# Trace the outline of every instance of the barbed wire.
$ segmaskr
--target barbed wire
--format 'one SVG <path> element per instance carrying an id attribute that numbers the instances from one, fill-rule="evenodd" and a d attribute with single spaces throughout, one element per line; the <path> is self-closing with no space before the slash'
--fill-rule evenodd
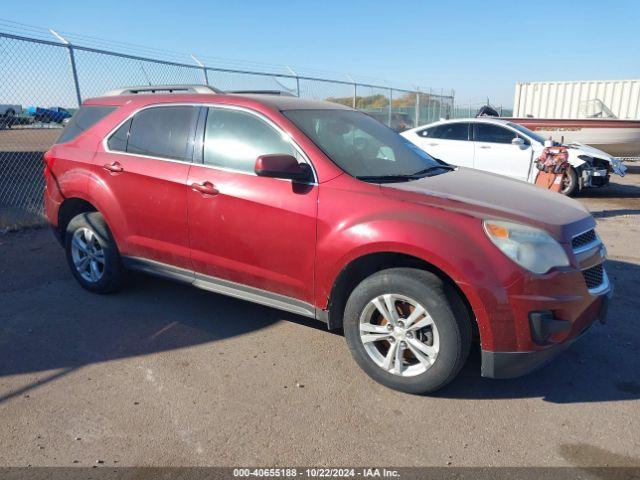
<path id="1" fill-rule="evenodd" d="M 130 54 L 154 58 L 161 60 L 189 64 L 194 64 L 192 55 L 208 67 L 255 71 L 259 71 L 266 74 L 283 75 L 291 75 L 292 70 L 298 76 L 319 77 L 331 80 L 355 83 L 378 84 L 382 88 L 394 88 L 406 90 L 417 90 L 424 92 L 442 93 L 444 95 L 453 96 L 453 90 L 436 88 L 420 87 L 404 82 L 392 82 L 380 77 L 352 73 L 348 73 L 302 66 L 290 65 L 290 66 L 258 61 L 229 58 L 194 52 L 187 53 L 174 50 L 157 48 L 119 40 L 108 39 L 64 30 L 54 30 L 75 46 L 107 50 L 124 54 Z M 17 35 L 25 35 L 49 41 L 55 38 L 50 29 L 8 19 L 0 18 L 0 30 Z"/>

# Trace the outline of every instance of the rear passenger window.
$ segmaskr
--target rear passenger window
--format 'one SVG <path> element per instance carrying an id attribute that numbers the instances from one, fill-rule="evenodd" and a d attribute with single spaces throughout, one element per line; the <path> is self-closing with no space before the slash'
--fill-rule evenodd
<path id="1" fill-rule="evenodd" d="M 56 143 L 61 144 L 72 140 L 107 116 L 118 107 L 113 106 L 83 106 L 71 118 L 58 139 Z"/>
<path id="2" fill-rule="evenodd" d="M 469 123 L 450 123 L 439 125 L 420 131 L 419 135 L 423 137 L 451 140 L 455 140 L 468 141 L 468 135 Z"/>
<path id="3" fill-rule="evenodd" d="M 265 154 L 287 154 L 296 156 L 296 152 L 288 139 L 265 122 L 254 115 L 241 111 L 218 108 L 210 108 L 208 112 L 205 131 L 204 158 L 204 164 L 225 168 L 250 172 L 254 171 L 256 158 Z"/>
<path id="4" fill-rule="evenodd" d="M 169 106 L 165 107 L 154 107 L 143 110 L 135 115 L 131 122 L 126 150 L 129 153 L 186 161 L 191 161 L 193 148 L 193 139 L 198 111 L 198 107 L 192 106 Z M 118 131 L 120 142 L 125 133 Z"/>

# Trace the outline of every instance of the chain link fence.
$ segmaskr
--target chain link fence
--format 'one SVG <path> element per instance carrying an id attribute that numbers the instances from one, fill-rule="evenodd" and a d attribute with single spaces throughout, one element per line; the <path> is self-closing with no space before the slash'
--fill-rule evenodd
<path id="1" fill-rule="evenodd" d="M 106 91 L 123 86 L 154 84 L 208 84 L 223 90 L 275 90 L 306 98 L 330 101 L 359 109 L 398 131 L 452 116 L 454 108 L 454 91 L 422 89 L 408 89 L 299 74 L 287 67 L 289 73 L 231 68 L 207 67 L 193 56 L 194 64 L 125 53 L 68 43 L 61 37 L 57 41 L 0 31 L 0 165 L 0 229 L 42 224 L 42 194 L 44 185 L 42 155 L 56 140 L 67 118 L 72 115 L 84 98 L 99 96 Z"/>
<path id="2" fill-rule="evenodd" d="M 472 118 L 476 116 L 481 108 L 487 106 L 491 107 L 498 113 L 500 117 L 513 117 L 513 109 L 493 104 L 487 100 L 485 101 L 470 101 L 467 103 L 463 103 L 455 104 L 452 113 L 451 118 Z"/>

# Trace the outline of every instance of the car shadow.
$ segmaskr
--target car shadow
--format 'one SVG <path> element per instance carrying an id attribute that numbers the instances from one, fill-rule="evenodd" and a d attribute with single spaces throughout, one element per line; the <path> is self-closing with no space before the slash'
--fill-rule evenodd
<path id="1" fill-rule="evenodd" d="M 613 401 L 626 401 L 640 399 L 640 325 L 637 321 L 640 308 L 637 292 L 640 287 L 640 266 L 626 262 L 610 260 L 605 266 L 615 289 L 606 325 L 595 323 L 582 338 L 548 364 L 526 376 L 505 380 L 487 379 L 480 376 L 480 348 L 478 344 L 473 345 L 469 359 L 457 378 L 436 396 L 447 398 L 472 399 L 503 399 L 541 397 L 546 401 L 559 404 Z"/>
<path id="2" fill-rule="evenodd" d="M 125 290 L 111 295 L 97 295 L 84 291 L 70 277 L 48 282 L 37 291 L 37 305 L 33 305 L 28 296 L 5 294 L 8 298 L 0 312 L 0 377 L 11 375 L 58 370 L 51 375 L 52 379 L 86 365 L 205 344 L 209 344 L 212 356 L 216 354 L 217 341 L 263 329 L 281 320 L 286 320 L 312 328 L 326 330 L 326 325 L 315 320 L 198 289 L 190 286 L 133 272 Z M 33 386 L 46 383 L 48 377 L 42 376 Z M 0 391 L 0 403 L 5 399 Z"/>
<path id="3" fill-rule="evenodd" d="M 612 210 L 591 211 L 591 213 L 595 218 L 600 219 L 605 218 L 609 218 L 621 216 L 626 216 L 628 217 L 633 216 L 640 215 L 640 209 L 614 209 Z"/>
<path id="4" fill-rule="evenodd" d="M 596 199 L 601 198 L 640 198 L 640 186 L 636 184 L 626 183 L 626 180 L 621 178 L 616 175 L 612 175 L 609 185 L 603 187 L 587 188 L 581 191 L 576 196 L 576 198 L 592 198 Z M 640 166 L 636 166 L 632 167 L 628 166 L 627 175 L 640 173 Z"/>

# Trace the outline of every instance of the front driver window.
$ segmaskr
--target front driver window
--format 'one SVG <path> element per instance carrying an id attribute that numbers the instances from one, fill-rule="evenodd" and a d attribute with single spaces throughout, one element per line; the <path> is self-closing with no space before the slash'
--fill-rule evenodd
<path id="1" fill-rule="evenodd" d="M 517 137 L 516 133 L 510 130 L 494 124 L 478 123 L 476 126 L 476 133 L 475 140 L 479 142 L 509 144 L 511 144 L 512 140 Z"/>
<path id="2" fill-rule="evenodd" d="M 274 129 L 264 121 L 252 114 L 237 110 L 218 108 L 209 108 L 206 122 L 204 148 L 204 164 L 249 172 L 254 172 L 257 156 L 268 154 L 286 154 L 297 156 L 289 138 Z"/>

